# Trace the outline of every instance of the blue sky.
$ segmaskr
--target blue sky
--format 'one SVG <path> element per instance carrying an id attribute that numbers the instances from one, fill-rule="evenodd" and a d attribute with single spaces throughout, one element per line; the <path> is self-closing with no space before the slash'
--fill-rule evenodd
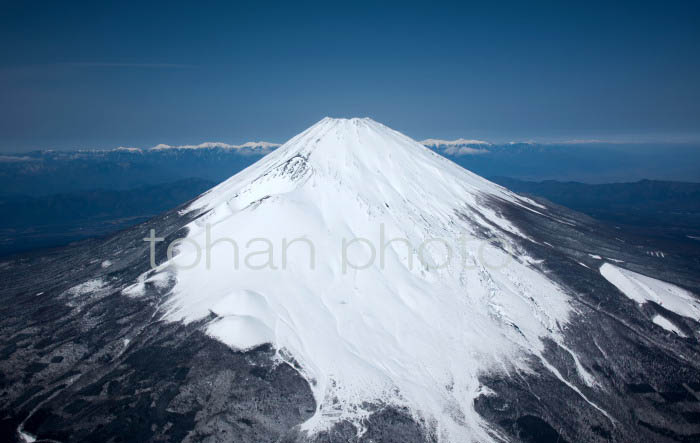
<path id="1" fill-rule="evenodd" d="M 42 148 L 149 146 L 159 143 L 182 144 L 216 141 L 235 143 L 251 140 L 283 141 L 325 116 L 369 116 L 416 138 L 480 138 L 494 141 L 599 138 L 673 140 L 698 139 L 700 121 L 700 3 L 696 2 L 537 2 L 380 2 L 287 2 L 154 2 L 145 6 L 139 2 L 39 2 L 3 1 L 0 27 L 0 150 L 6 152 Z"/>

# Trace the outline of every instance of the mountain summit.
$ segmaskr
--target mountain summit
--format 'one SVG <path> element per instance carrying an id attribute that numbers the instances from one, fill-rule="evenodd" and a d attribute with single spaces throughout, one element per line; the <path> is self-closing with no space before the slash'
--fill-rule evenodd
<path id="1" fill-rule="evenodd" d="M 325 118 L 257 162 L 186 205 L 112 237 L 57 252 L 51 257 L 26 258 L 0 269 L 14 298 L 0 326 L 15 347 L 3 348 L 11 356 L 4 364 L 8 404 L 23 405 L 27 391 L 41 396 L 26 413 L 22 406 L 6 412 L 5 427 L 42 438 L 105 441 L 110 429 L 128 429 L 128 437 L 141 441 L 333 441 L 374 442 L 563 441 L 670 442 L 696 439 L 700 377 L 698 276 L 692 263 L 664 254 L 664 266 L 647 254 L 638 239 L 566 209 L 520 196 L 460 167 L 408 137 L 370 119 Z M 17 327 L 27 321 L 47 328 L 39 334 Z M 37 392 L 27 372 L 43 382 Z M 57 362 L 27 367 L 31 360 Z M 40 276 L 27 282 L 16 275 Z"/>

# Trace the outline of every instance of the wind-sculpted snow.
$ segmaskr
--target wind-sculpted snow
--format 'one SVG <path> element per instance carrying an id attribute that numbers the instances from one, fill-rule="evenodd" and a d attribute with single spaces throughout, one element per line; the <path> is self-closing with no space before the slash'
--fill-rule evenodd
<path id="1" fill-rule="evenodd" d="M 406 408 L 442 441 L 489 441 L 497 435 L 474 410 L 474 399 L 486 391 L 479 383 L 479 375 L 513 369 L 528 372 L 528 359 L 535 355 L 545 362 L 543 336 L 558 342 L 570 315 L 569 296 L 524 254 L 520 245 L 531 240 L 486 200 L 516 205 L 541 217 L 546 208 L 467 171 L 403 135 L 369 119 L 324 119 L 253 165 L 193 201 L 186 211 L 204 213 L 189 225 L 187 240 L 179 243 L 176 256 L 159 267 L 164 272 L 176 271 L 176 282 L 167 305 L 167 319 L 190 322 L 214 315 L 207 332 L 235 349 L 247 349 L 269 341 L 277 351 L 278 359 L 295 361 L 313 389 L 318 411 L 302 428 L 314 434 L 346 418 L 361 427 L 373 406 L 390 405 Z M 581 368 L 581 377 L 592 386 L 595 380 Z"/>
<path id="2" fill-rule="evenodd" d="M 651 301 L 677 314 L 700 322 L 700 302 L 690 292 L 675 285 L 640 274 L 605 262 L 600 269 L 600 273 L 624 294 L 639 304 Z M 672 323 L 662 317 L 656 316 L 654 322 L 668 330 L 678 333 L 677 328 L 672 327 Z"/>

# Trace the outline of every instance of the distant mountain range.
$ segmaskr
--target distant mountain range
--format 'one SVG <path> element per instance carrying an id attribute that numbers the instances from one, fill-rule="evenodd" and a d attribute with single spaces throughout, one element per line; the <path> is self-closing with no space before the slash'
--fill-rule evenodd
<path id="1" fill-rule="evenodd" d="M 18 194 L 36 196 L 92 190 L 125 190 L 137 187 L 167 183 L 184 179 L 195 178 L 218 182 L 253 163 L 279 145 L 263 142 L 249 143 L 241 145 L 229 145 L 221 143 L 206 143 L 190 146 L 176 146 L 160 145 L 144 150 L 136 148 L 119 148 L 111 150 L 36 151 L 19 155 L 0 155 L 0 189 L 2 194 Z"/>
<path id="2" fill-rule="evenodd" d="M 109 150 L 42 151 L 0 156 L 0 193 L 37 196 L 98 189 L 113 190 L 125 190 L 140 186 L 160 184 L 191 178 L 219 182 L 256 161 L 279 146 L 273 143 L 261 142 L 250 142 L 239 145 L 209 142 L 196 145 L 175 146 L 159 145 L 149 149 L 121 148 Z M 500 176 L 532 181 L 552 180 L 594 183 L 631 182 L 645 179 L 700 182 L 700 171 L 695 165 L 700 164 L 700 146 L 680 143 L 656 144 L 628 144 L 591 143 L 543 144 L 523 143 L 493 144 L 484 141 L 460 139 L 452 141 L 429 139 L 422 143 L 460 165 L 480 175 L 488 177 Z"/>
<path id="3" fill-rule="evenodd" d="M 517 193 L 537 197 L 580 212 L 613 225 L 616 229 L 625 231 L 629 235 L 637 235 L 640 243 L 648 244 L 651 249 L 661 247 L 674 249 L 677 254 L 700 263 L 700 183 L 643 180 L 630 183 L 592 184 L 552 181 L 532 182 L 503 177 L 490 177 L 491 180 L 504 186 Z"/>
<path id="4" fill-rule="evenodd" d="M 0 157 L 0 255 L 41 247 L 61 245 L 75 240 L 107 234 L 140 222 L 189 200 L 255 162 L 280 145 L 264 142 L 250 142 L 239 145 L 216 143 L 180 146 L 158 145 L 150 149 L 120 148 L 109 150 L 39 151 Z M 635 181 L 638 177 L 675 176 L 673 171 L 688 170 L 679 178 L 691 181 L 700 171 L 690 171 L 700 160 L 700 150 L 679 144 L 653 150 L 648 146 L 589 144 L 552 145 L 523 143 L 498 145 L 483 141 L 460 139 L 452 141 L 429 139 L 421 143 L 466 168 L 515 191 L 541 197 L 608 222 L 659 230 L 659 235 L 680 239 L 700 235 L 700 184 L 662 181 L 594 185 L 577 182 L 541 181 L 554 177 L 560 180 L 594 178 L 594 183 L 608 176 Z"/>
<path id="5" fill-rule="evenodd" d="M 504 176 L 533 181 L 550 180 L 573 181 L 592 183 L 631 182 L 646 179 L 676 181 L 700 182 L 700 171 L 696 166 L 700 161 L 700 145 L 687 143 L 619 143 L 575 141 L 557 144 L 521 143 L 493 144 L 478 140 L 463 140 L 447 141 L 428 139 L 421 143 L 483 177 Z"/>
<path id="6" fill-rule="evenodd" d="M 492 180 L 516 192 L 540 196 L 558 204 L 586 213 L 596 218 L 617 223 L 645 226 L 663 225 L 690 228 L 700 228 L 700 184 L 696 183 L 653 181 L 647 180 L 631 183 L 598 184 L 594 185 L 575 182 L 544 181 L 540 182 L 529 182 L 503 177 L 491 177 Z"/>
<path id="7" fill-rule="evenodd" d="M 142 186 L 126 190 L 110 190 L 100 189 L 36 196 L 14 194 L 0 198 L 0 256 L 38 248 L 59 246 L 82 239 L 101 236 L 135 225 L 190 200 L 215 185 L 217 183 L 197 178 L 191 178 L 168 183 Z"/>

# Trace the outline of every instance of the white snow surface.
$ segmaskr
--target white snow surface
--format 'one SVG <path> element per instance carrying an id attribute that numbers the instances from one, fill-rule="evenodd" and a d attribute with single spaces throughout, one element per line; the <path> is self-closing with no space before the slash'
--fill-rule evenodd
<path id="1" fill-rule="evenodd" d="M 36 441 L 36 437 L 29 433 L 19 430 L 18 432 L 21 440 L 27 443 L 33 443 Z"/>
<path id="2" fill-rule="evenodd" d="M 405 406 L 444 442 L 493 441 L 494 433 L 474 410 L 474 398 L 484 391 L 477 377 L 485 372 L 527 370 L 527 353 L 541 357 L 544 336 L 563 343 L 559 328 L 566 324 L 571 309 L 565 292 L 527 260 L 520 260 L 516 238 L 525 236 L 503 216 L 483 203 L 486 196 L 534 210 L 544 208 L 460 167 L 413 140 L 370 119 L 323 119 L 267 156 L 201 196 L 187 209 L 207 212 L 189 225 L 188 240 L 180 245 L 172 262 L 160 266 L 167 273 L 176 264 L 191 267 L 176 269 L 176 282 L 166 307 L 168 320 L 190 322 L 214 313 L 219 317 L 208 325 L 208 333 L 234 348 L 243 349 L 271 342 L 281 359 L 295 358 L 308 379 L 317 403 L 317 412 L 302 428 L 313 434 L 344 418 L 352 421 L 362 433 L 362 421 L 369 413 L 362 404 Z M 360 236 L 375 245 L 375 261 L 367 244 L 356 242 L 346 248 L 352 264 L 368 264 L 365 269 L 343 268 L 342 243 Z M 382 263 L 378 237 L 383 228 L 386 240 L 402 238 L 387 245 Z M 282 243 L 303 237 L 288 247 L 287 262 L 283 262 Z M 447 260 L 446 244 L 428 239 L 445 239 L 453 248 L 452 260 Z M 238 243 L 239 267 L 234 267 L 234 247 L 230 239 Z M 206 260 L 207 237 L 214 243 Z M 593 384 L 589 373 L 580 374 L 581 379 Z M 315 264 L 311 267 L 310 241 L 313 245 Z M 423 263 L 416 257 L 422 243 Z M 271 254 L 250 255 L 271 248 Z M 492 236 L 490 241 L 482 238 L 484 230 Z"/>
<path id="3" fill-rule="evenodd" d="M 600 269 L 600 273 L 624 294 L 641 305 L 648 301 L 652 301 L 675 313 L 695 320 L 700 322 L 700 301 L 689 291 L 669 283 L 646 276 L 605 262 Z M 662 327 L 664 323 L 659 320 L 654 322 Z"/>
<path id="4" fill-rule="evenodd" d="M 103 279 L 100 278 L 96 279 L 90 280 L 74 286 L 67 290 L 66 293 L 72 296 L 77 296 L 91 293 L 99 290 L 104 288 L 106 284 Z"/>
<path id="5" fill-rule="evenodd" d="M 652 322 L 663 328 L 676 334 L 682 337 L 686 337 L 686 335 L 674 324 L 670 321 L 661 315 L 657 315 L 652 318 Z"/>

